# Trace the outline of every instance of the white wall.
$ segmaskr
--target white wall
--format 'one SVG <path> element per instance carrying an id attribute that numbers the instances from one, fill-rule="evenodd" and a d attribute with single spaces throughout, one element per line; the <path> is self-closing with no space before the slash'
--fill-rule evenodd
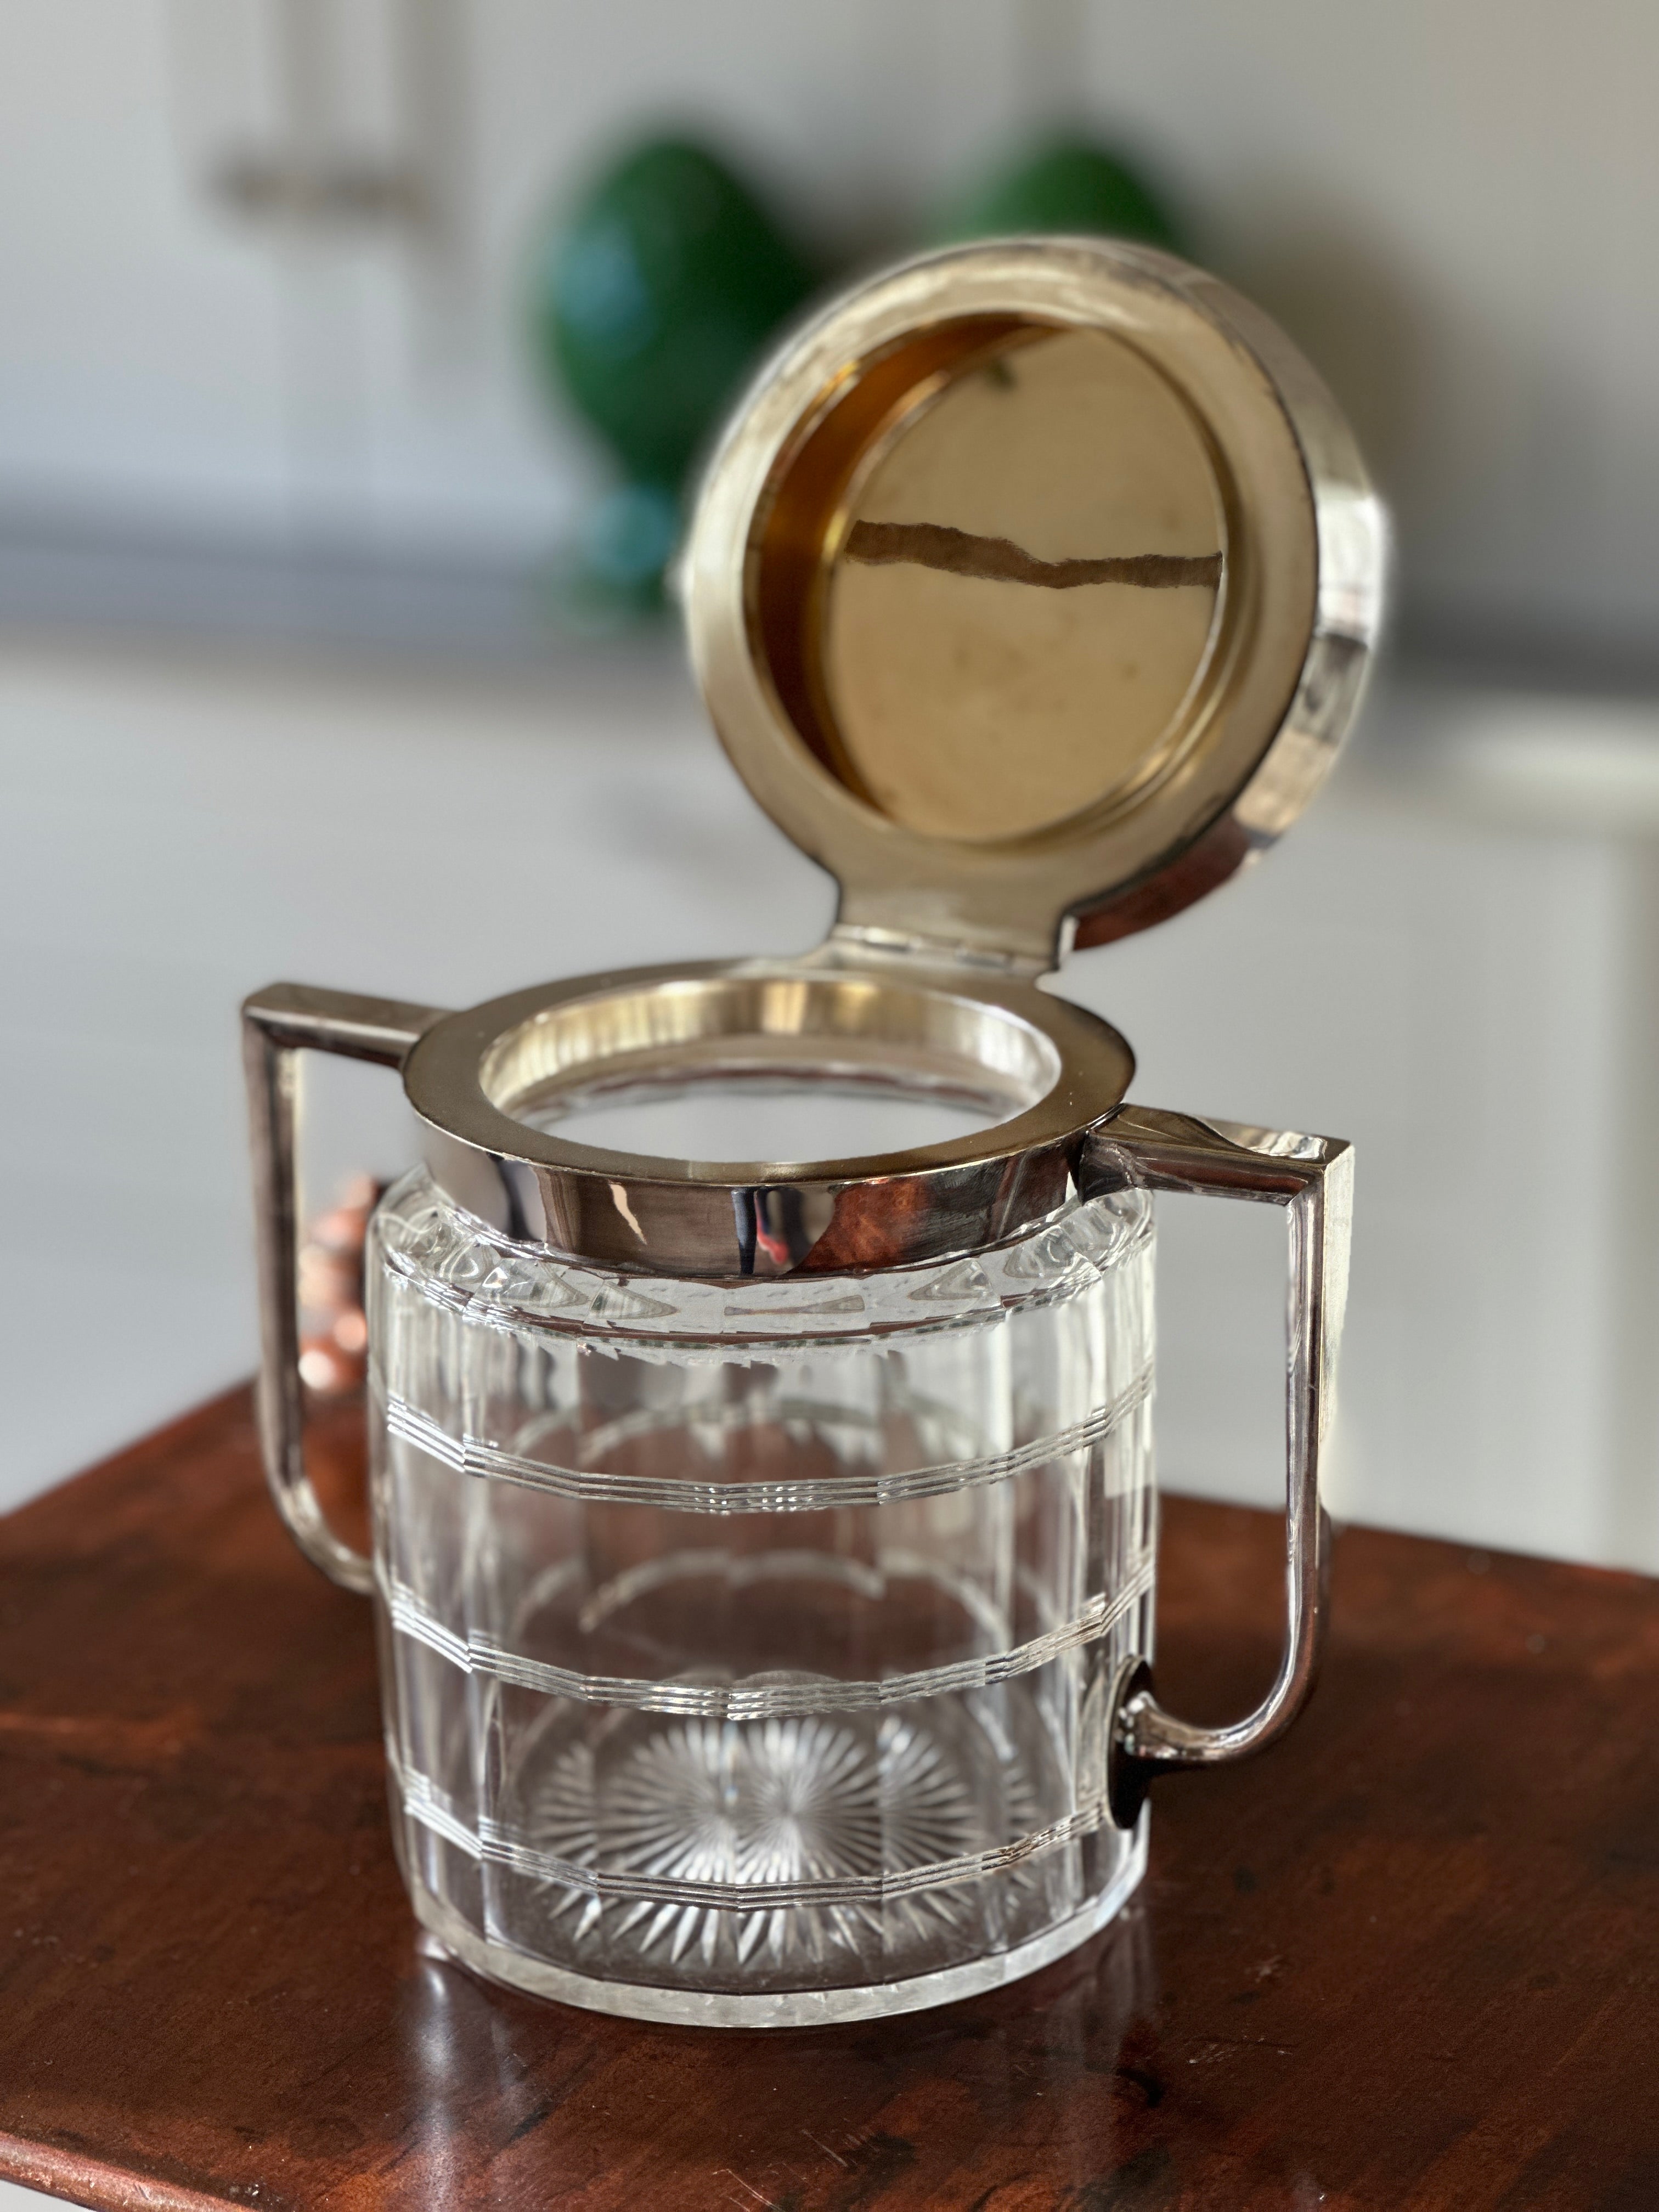
<path id="1" fill-rule="evenodd" d="M 0 1145 L 9 1168 L 0 1225 L 0 1340 L 8 1404 L 5 1498 L 37 1488 L 251 1369 L 255 1346 L 235 1005 L 245 991 L 282 975 L 459 1006 L 543 977 L 647 960 L 805 946 L 829 919 L 829 884 L 766 823 L 740 790 L 672 661 L 575 664 L 545 690 L 11 651 L 0 655 L 0 793 L 9 854 L 0 886 Z M 1355 1517 L 1524 1548 L 1658 1567 L 1659 1071 L 1648 1033 L 1659 957 L 1659 731 L 1653 714 L 1398 688 L 1379 698 L 1353 761 L 1267 864 L 1160 930 L 1076 958 L 1063 987 L 1121 1025 L 1140 1055 L 1133 1095 L 1149 1103 L 1351 1137 L 1358 1147 L 1358 1211 L 1343 1395 L 1343 1508 Z M 1279 1224 L 1268 1211 L 1180 1201 L 1163 1208 L 1160 1456 L 1174 1485 L 1270 1501 L 1281 1478 Z M 395 1083 L 381 1072 L 320 1063 L 325 1157 L 317 1170 L 400 1166 L 412 1153 Z"/>
<path id="2" fill-rule="evenodd" d="M 204 184 L 228 153 L 273 142 L 283 128 L 271 43 L 277 0 L 0 0 L 0 520 L 82 515 L 268 533 L 320 529 L 392 548 L 517 558 L 556 535 L 592 469 L 578 444 L 550 428 L 526 368 L 516 322 L 527 229 L 542 203 L 619 131 L 665 116 L 703 118 L 779 189 L 806 233 L 843 251 L 899 236 L 945 179 L 983 158 L 1045 104 L 1075 102 L 1141 149 L 1185 202 L 1202 253 L 1280 313 L 1326 368 L 1364 432 L 1403 521 L 1406 590 L 1441 625 L 1470 618 L 1643 640 L 1659 562 L 1659 262 L 1651 248 L 1659 150 L 1649 110 L 1659 69 L 1659 13 L 1644 0 L 1399 0 L 1386 9 L 1351 0 L 1187 0 L 1177 9 L 1109 0 L 855 0 L 811 10 L 750 0 L 630 0 L 603 10 L 536 0 L 333 0 L 319 15 L 343 27 L 336 137 L 349 148 L 395 151 L 403 130 L 388 61 L 399 15 L 438 25 L 434 79 L 411 111 L 445 215 L 439 242 L 279 242 L 226 214 Z"/>

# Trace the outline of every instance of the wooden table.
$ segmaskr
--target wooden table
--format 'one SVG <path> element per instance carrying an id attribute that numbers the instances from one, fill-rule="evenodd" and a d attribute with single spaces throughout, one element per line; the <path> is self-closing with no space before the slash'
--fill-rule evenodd
<path id="1" fill-rule="evenodd" d="M 1288 1746 L 1245 1770 L 1158 1786 L 1149 1881 L 1116 1927 L 1067 1961 L 998 1996 L 889 2024 L 770 2034 L 662 2029 L 597 2017 L 490 1990 L 420 1944 L 388 1846 L 368 1608 L 325 1584 L 291 1550 L 263 1497 L 246 1396 L 237 1392 L 0 1522 L 0 2173 L 92 2206 L 353 2212 L 358 2208 L 622 2208 L 1130 2212 L 1436 2208 L 1650 2212 L 1659 2205 L 1659 1607 L 1650 1582 L 1355 1529 L 1338 1547 L 1335 1631 L 1322 1691 Z M 1277 1525 L 1266 1516 L 1172 1500 L 1164 1539 L 1161 1686 L 1180 1709 L 1218 1718 L 1255 1694 L 1274 1656 Z"/>

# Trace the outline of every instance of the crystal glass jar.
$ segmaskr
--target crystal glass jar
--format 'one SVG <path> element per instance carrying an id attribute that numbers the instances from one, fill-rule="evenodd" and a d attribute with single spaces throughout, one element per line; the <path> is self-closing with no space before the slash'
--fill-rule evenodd
<path id="1" fill-rule="evenodd" d="M 579 976 L 455 1012 L 283 983 L 244 1006 L 260 1234 L 263 1447 L 274 1498 L 296 1540 L 327 1574 L 376 1601 L 398 1845 L 416 1913 L 479 1972 L 542 1994 L 644 2017 L 760 2026 L 878 2015 L 979 1990 L 1053 1959 L 1111 1917 L 1145 1866 L 1146 1787 L 1162 1771 L 1236 1759 L 1282 1734 L 1310 1690 L 1318 1652 L 1325 1534 L 1317 1486 L 1345 1281 L 1352 1157 L 1341 1141 L 1200 1120 L 1127 1103 L 1134 1057 L 1114 1028 L 1044 985 L 1076 942 L 1110 942 L 1212 890 L 1279 835 L 1318 784 L 1352 713 L 1380 601 L 1382 524 L 1346 432 L 1310 369 L 1253 309 L 1183 264 L 1117 242 L 1000 241 L 923 258 L 872 280 L 795 333 L 746 398 L 711 464 L 681 569 L 692 658 L 724 744 L 761 805 L 842 886 L 836 925 L 811 951 Z M 1279 1675 L 1256 1711 L 1230 1728 L 1196 1728 L 1159 1705 L 1151 1676 L 1155 1565 L 1151 1419 L 1152 1195 L 1177 1189 L 1274 1203 L 1287 1213 L 1285 1643 Z M 295 1131 L 300 1055 L 340 1053 L 399 1069 L 423 1153 L 373 1218 L 368 1269 L 374 1548 L 362 1558 L 330 1529 L 307 1476 L 295 1318 Z M 749 1108 L 787 1095 L 806 1115 L 793 1133 L 756 1136 Z M 628 1119 L 666 1101 L 699 1112 L 672 1140 Z M 869 1109 L 922 1116 L 876 1135 Z"/>
<path id="2" fill-rule="evenodd" d="M 1041 1230 L 971 1257 L 805 1285 L 793 1278 L 731 1286 L 611 1277 L 538 1255 L 483 1229 L 418 1170 L 386 1196 L 370 1235 L 375 1576 L 400 1856 L 420 1914 L 451 1948 L 494 1976 L 551 1995 L 665 2018 L 776 2024 L 951 1998 L 1042 1964 L 1101 1924 L 1139 1876 L 1145 1832 L 1115 1827 L 1106 1803 L 1105 1718 L 1123 1661 L 1150 1654 L 1152 1564 L 1151 1208 L 1136 1189 L 1072 1204 Z"/>

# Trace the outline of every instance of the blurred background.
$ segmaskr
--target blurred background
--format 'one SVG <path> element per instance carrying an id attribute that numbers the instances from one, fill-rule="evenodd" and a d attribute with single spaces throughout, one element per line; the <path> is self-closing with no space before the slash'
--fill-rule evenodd
<path id="1" fill-rule="evenodd" d="M 872 258 L 1017 218 L 1170 236 L 1280 318 L 1347 407 L 1397 518 L 1399 611 L 1390 660 L 1338 777 L 1269 865 L 1148 936 L 1077 957 L 1064 985 L 1132 1038 L 1143 1102 L 1352 1137 L 1360 1185 L 1342 1413 L 1341 1504 L 1358 1519 L 1659 1570 L 1659 12 L 1639 0 L 1185 1 L 852 0 L 811 11 L 755 1 L 0 0 L 0 1029 L 7 1504 L 249 1371 L 256 1347 L 235 1004 L 277 975 L 452 1005 L 589 967 L 805 946 L 828 922 L 830 885 L 760 817 L 717 750 L 654 599 L 696 445 L 775 318 Z M 1171 1486 L 1268 1501 L 1279 1481 L 1277 1225 L 1174 1206 L 1165 1224 L 1160 1456 Z M 353 1170 L 393 1173 L 411 1154 L 394 1083 L 370 1070 L 319 1066 L 307 1174 L 318 1208 Z"/>

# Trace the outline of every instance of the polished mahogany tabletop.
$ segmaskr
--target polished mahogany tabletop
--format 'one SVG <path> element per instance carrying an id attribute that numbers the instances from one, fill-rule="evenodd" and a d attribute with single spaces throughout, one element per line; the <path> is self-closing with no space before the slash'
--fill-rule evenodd
<path id="1" fill-rule="evenodd" d="M 1149 1879 L 1115 1927 L 1066 1961 L 993 1996 L 878 2026 L 768 2033 L 672 2029 L 600 2018 L 489 1989 L 422 1943 L 402 1898 L 388 1839 L 368 1607 L 329 1587 L 293 1552 L 264 1498 L 246 1394 L 234 1393 L 0 1522 L 0 2173 L 91 2207 L 317 2212 L 627 2208 L 1121 2212 L 1654 2212 L 1659 2206 L 1659 1586 L 1644 1580 L 1353 1529 L 1338 1545 L 1332 1642 L 1319 1694 L 1286 1745 L 1247 1768 L 1158 1786 Z M 1243 1709 L 1272 1670 L 1282 1586 L 1270 1516 L 1172 1499 L 1163 1538 L 1160 1690 L 1177 1709 L 1214 1719 Z"/>

